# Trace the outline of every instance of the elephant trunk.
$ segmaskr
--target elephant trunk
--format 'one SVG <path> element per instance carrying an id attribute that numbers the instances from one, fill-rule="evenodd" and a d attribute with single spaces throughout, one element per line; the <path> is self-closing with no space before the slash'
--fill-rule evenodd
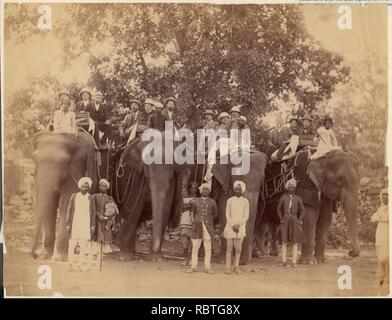
<path id="1" fill-rule="evenodd" d="M 358 209 L 358 194 L 357 190 L 343 190 L 341 195 L 341 199 L 343 206 L 346 218 L 348 229 L 348 233 L 352 248 L 352 249 L 349 253 L 350 256 L 355 257 L 359 255 L 360 251 L 360 247 L 357 229 Z"/>
<path id="2" fill-rule="evenodd" d="M 36 173 L 36 201 L 35 214 L 36 220 L 32 246 L 32 254 L 35 259 L 37 256 L 36 251 L 40 236 L 44 232 L 44 247 L 49 258 L 52 255 L 54 250 L 56 217 L 58 204 L 60 179 L 57 171 L 53 170 L 52 165 L 50 165 L 43 168 L 38 167 Z"/>

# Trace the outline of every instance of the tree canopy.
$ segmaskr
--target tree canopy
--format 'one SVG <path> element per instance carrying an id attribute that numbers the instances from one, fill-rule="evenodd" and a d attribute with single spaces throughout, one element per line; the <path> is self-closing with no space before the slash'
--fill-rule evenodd
<path id="1" fill-rule="evenodd" d="M 288 5 L 232 5 L 186 4 L 70 4 L 65 6 L 61 21 L 53 26 L 53 31 L 63 42 L 65 63 L 86 52 L 90 54 L 91 75 L 89 85 L 100 89 L 111 103 L 128 103 L 130 98 L 162 98 L 173 95 L 179 98 L 180 113 L 186 121 L 195 105 L 204 104 L 220 111 L 226 111 L 234 104 L 242 104 L 244 113 L 248 116 L 251 127 L 256 128 L 259 118 L 274 107 L 274 100 L 282 99 L 297 109 L 314 110 L 319 103 L 328 99 L 338 83 L 348 78 L 349 70 L 344 65 L 341 57 L 323 48 L 309 34 L 304 27 L 302 14 L 298 6 Z M 19 10 L 6 12 L 6 23 L 9 37 L 20 37 L 22 41 L 28 36 L 18 28 L 18 23 L 25 31 L 28 21 L 20 19 L 21 14 L 27 15 L 25 6 L 19 6 Z M 93 48 L 101 46 L 107 49 L 105 53 L 94 54 Z"/>

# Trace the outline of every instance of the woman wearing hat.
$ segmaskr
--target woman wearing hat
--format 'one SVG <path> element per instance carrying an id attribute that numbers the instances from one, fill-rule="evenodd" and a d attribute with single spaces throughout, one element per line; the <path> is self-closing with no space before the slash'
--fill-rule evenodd
<path id="1" fill-rule="evenodd" d="M 94 194 L 94 198 L 96 210 L 97 220 L 97 241 L 103 243 L 104 247 L 103 249 L 105 253 L 109 253 L 113 251 L 111 248 L 112 240 L 112 229 L 114 225 L 116 215 L 119 213 L 118 209 L 112 197 L 108 195 L 108 191 L 110 187 L 110 183 L 105 179 L 101 179 L 99 182 L 99 187 L 100 193 Z"/>
<path id="2" fill-rule="evenodd" d="M 249 200 L 242 195 L 246 189 L 245 182 L 236 180 L 233 185 L 234 196 L 228 199 L 226 206 L 226 225 L 224 231 L 224 236 L 227 240 L 226 261 L 226 273 L 229 274 L 233 272 L 231 268 L 232 253 L 234 247 L 235 253 L 235 261 L 234 272 L 238 274 L 242 273 L 239 268 L 239 264 L 241 253 L 243 240 L 246 235 L 246 224 L 249 217 Z"/>
<path id="3" fill-rule="evenodd" d="M 75 117 L 75 113 L 74 112 L 69 110 L 70 106 L 70 100 L 64 99 L 61 102 L 60 109 L 59 109 L 54 112 L 53 119 L 53 131 L 59 133 L 63 133 L 76 134 L 77 130 Z"/>
<path id="4" fill-rule="evenodd" d="M 329 152 L 333 150 L 339 150 L 340 148 L 338 145 L 337 140 L 334 133 L 332 129 L 333 122 L 331 118 L 327 116 L 323 120 L 323 126 L 321 127 L 317 130 L 317 135 L 316 140 L 318 140 L 318 143 L 317 150 L 311 157 L 312 160 L 320 158 L 327 154 Z"/>
<path id="5" fill-rule="evenodd" d="M 76 113 L 79 112 L 87 112 L 88 108 L 92 106 L 91 97 L 91 93 L 89 89 L 85 88 L 84 88 L 80 91 L 79 96 L 80 96 L 82 100 L 77 103 L 75 111 Z"/>
<path id="6" fill-rule="evenodd" d="M 138 121 L 140 117 L 140 111 L 139 111 L 142 105 L 140 101 L 136 99 L 131 99 L 130 102 L 130 108 L 131 112 L 126 115 L 119 127 L 120 135 L 124 137 L 128 137 L 133 127 Z"/>
<path id="7" fill-rule="evenodd" d="M 70 232 L 69 249 L 69 262 L 71 270 L 75 267 L 79 267 L 83 270 L 88 270 L 88 264 L 84 257 L 88 256 L 91 250 L 91 246 L 90 242 L 94 236 L 96 225 L 96 211 L 94 197 L 89 192 L 92 185 L 92 180 L 88 177 L 83 177 L 78 182 L 79 192 L 72 194 L 69 201 L 66 216 L 66 229 Z"/>
<path id="8" fill-rule="evenodd" d="M 230 123 L 230 117 L 229 113 L 225 112 L 222 112 L 218 117 L 219 124 L 218 127 L 219 129 L 223 129 L 228 130 Z"/>
<path id="9" fill-rule="evenodd" d="M 155 106 L 155 111 L 149 116 L 147 126 L 154 129 L 161 131 L 165 131 L 165 117 L 162 113 L 164 106 L 162 103 L 156 101 Z"/>
<path id="10" fill-rule="evenodd" d="M 291 241 L 293 254 L 292 261 L 292 267 L 296 267 L 297 262 L 298 244 L 300 241 L 300 225 L 305 213 L 305 209 L 301 197 L 294 194 L 297 186 L 297 182 L 294 178 L 287 181 L 285 187 L 287 192 L 281 196 L 277 209 L 278 216 L 280 220 L 280 228 L 282 243 L 282 266 L 287 266 L 287 244 Z"/>
<path id="11" fill-rule="evenodd" d="M 237 122 L 239 118 L 241 115 L 241 111 L 240 106 L 233 106 L 230 111 L 230 115 L 231 117 L 229 129 L 233 129 L 238 128 L 238 126 Z"/>
<path id="12" fill-rule="evenodd" d="M 218 125 L 218 124 L 214 119 L 215 114 L 211 109 L 207 109 L 204 113 L 203 116 L 204 120 L 204 124 L 203 129 L 207 130 L 212 129 L 216 129 Z"/>

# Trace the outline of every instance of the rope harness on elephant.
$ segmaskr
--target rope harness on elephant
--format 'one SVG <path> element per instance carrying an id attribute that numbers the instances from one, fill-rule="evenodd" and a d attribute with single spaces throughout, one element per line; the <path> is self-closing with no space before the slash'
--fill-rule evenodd
<path id="1" fill-rule="evenodd" d="M 269 200 L 281 193 L 284 192 L 287 181 L 293 178 L 295 178 L 294 173 L 295 169 L 297 166 L 297 162 L 299 155 L 306 150 L 297 153 L 294 158 L 289 159 L 280 163 L 280 173 L 269 178 L 265 180 L 264 188 L 266 200 Z"/>

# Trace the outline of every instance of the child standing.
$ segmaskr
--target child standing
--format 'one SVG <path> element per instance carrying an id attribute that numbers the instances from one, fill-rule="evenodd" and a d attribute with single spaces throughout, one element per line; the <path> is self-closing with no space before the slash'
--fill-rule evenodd
<path id="1" fill-rule="evenodd" d="M 293 254 L 292 263 L 292 267 L 296 267 L 297 260 L 300 224 L 305 213 L 305 209 L 301 197 L 294 194 L 297 184 L 296 179 L 290 179 L 285 185 L 287 192 L 280 198 L 277 210 L 278 216 L 280 220 L 280 227 L 282 243 L 282 261 L 281 266 L 286 266 L 287 262 L 287 246 L 288 242 L 292 242 L 292 250 Z"/>
<path id="2" fill-rule="evenodd" d="M 242 196 L 246 189 L 245 183 L 241 181 L 235 181 L 233 186 L 234 196 L 228 199 L 226 207 L 226 225 L 224 231 L 224 236 L 227 240 L 226 261 L 226 273 L 230 275 L 233 271 L 231 268 L 231 263 L 233 246 L 235 250 L 235 261 L 234 272 L 238 274 L 242 273 L 239 268 L 239 264 L 241 253 L 243 240 L 246 235 L 246 224 L 249 217 L 249 203 L 248 199 Z"/>
<path id="3" fill-rule="evenodd" d="M 192 231 L 192 222 L 191 209 L 192 211 L 194 201 L 197 197 L 198 185 L 196 182 L 191 182 L 189 189 L 189 196 L 183 199 L 183 211 L 181 214 L 180 226 L 181 234 L 181 240 L 183 249 L 184 259 L 182 266 L 188 266 L 190 261 L 190 256 L 192 245 L 191 239 Z"/>
<path id="4" fill-rule="evenodd" d="M 192 211 L 192 253 L 191 268 L 186 272 L 190 273 L 195 272 L 198 262 L 198 254 L 202 241 L 205 249 L 205 258 L 204 260 L 205 272 L 211 274 L 215 273 L 211 269 L 211 241 L 213 237 L 214 229 L 213 221 L 218 215 L 217 205 L 215 201 L 209 197 L 210 191 L 210 187 L 206 182 L 199 187 L 201 197 L 194 200 Z"/>
<path id="5" fill-rule="evenodd" d="M 384 286 L 384 282 L 389 283 L 389 223 L 388 200 L 388 189 L 383 189 L 380 195 L 381 205 L 371 218 L 371 222 L 377 223 L 376 235 L 376 239 L 375 243 L 378 260 L 378 265 L 377 269 L 376 276 L 379 281 L 380 287 Z"/>
<path id="6" fill-rule="evenodd" d="M 66 217 L 66 229 L 70 231 L 69 250 L 68 254 L 69 258 L 70 269 L 77 267 L 83 271 L 88 270 L 88 259 L 91 249 L 91 241 L 95 232 L 96 220 L 96 214 L 94 198 L 89 193 L 92 183 L 91 179 L 88 177 L 83 177 L 78 182 L 79 192 L 72 194 L 67 210 Z"/>
<path id="7" fill-rule="evenodd" d="M 115 217 L 119 212 L 117 207 L 112 197 L 108 195 L 108 191 L 110 187 L 110 183 L 105 179 L 101 179 L 99 183 L 99 187 L 100 193 L 95 194 L 94 199 L 96 208 L 97 218 L 97 241 L 103 244 L 103 253 L 109 253 L 113 251 L 111 247 L 112 241 L 112 228 L 115 222 Z"/>

